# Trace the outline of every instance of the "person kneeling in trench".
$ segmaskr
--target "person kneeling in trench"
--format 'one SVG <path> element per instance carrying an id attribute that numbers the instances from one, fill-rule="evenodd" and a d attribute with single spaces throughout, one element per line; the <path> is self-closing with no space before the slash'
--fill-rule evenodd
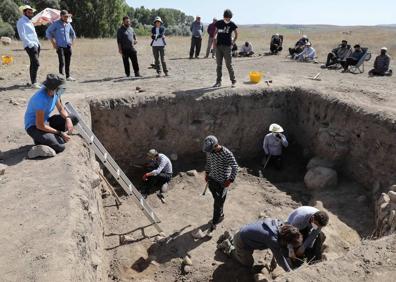
<path id="1" fill-rule="evenodd" d="M 292 271 L 291 263 L 288 257 L 287 246 L 291 246 L 295 248 L 301 246 L 303 237 L 297 228 L 289 224 L 285 224 L 281 221 L 277 219 L 266 218 L 244 226 L 232 237 L 228 230 L 221 235 L 218 242 L 217 248 L 237 261 L 244 266 L 253 267 L 254 261 L 253 254 L 255 250 L 261 250 L 270 249 L 276 261 L 276 264 L 274 260 L 271 264 L 270 272 L 272 272 L 278 263 L 285 271 Z"/>
<path id="2" fill-rule="evenodd" d="M 25 129 L 36 145 L 46 145 L 54 149 L 57 154 L 65 150 L 65 143 L 69 141 L 71 137 L 67 134 L 73 132 L 73 126 L 78 123 L 77 117 L 68 114 L 61 102 L 61 96 L 65 90 L 65 80 L 60 76 L 53 74 L 48 74 L 46 79 L 43 83 L 43 87 L 39 90 L 30 98 L 24 118 Z M 56 106 L 60 114 L 49 116 Z"/>
<path id="3" fill-rule="evenodd" d="M 270 162 L 274 163 L 275 167 L 278 169 L 282 169 L 282 151 L 283 147 L 288 147 L 288 142 L 284 134 L 281 134 L 284 132 L 283 128 L 279 125 L 274 123 L 270 125 L 269 129 L 270 133 L 267 134 L 264 138 L 263 144 L 263 148 L 265 153 L 264 168 Z"/>
<path id="4" fill-rule="evenodd" d="M 303 261 L 302 259 L 306 259 L 309 264 L 313 264 L 322 261 L 323 244 L 327 236 L 320 230 L 328 224 L 329 218 L 326 212 L 322 211 L 310 206 L 302 206 L 292 211 L 288 217 L 287 223 L 293 225 L 299 230 L 303 237 L 303 244 L 297 249 L 294 251 L 291 247 L 289 250 L 289 256 L 292 260 L 294 268 L 301 265 Z"/>
<path id="5" fill-rule="evenodd" d="M 149 193 L 151 187 L 156 187 L 160 186 L 160 191 L 159 189 L 157 196 L 164 200 L 164 193 L 166 193 L 168 189 L 168 183 L 170 182 L 173 173 L 172 164 L 170 160 L 165 154 L 159 153 L 154 149 L 150 149 L 146 156 L 150 159 L 149 167 L 155 168 L 153 170 L 143 175 L 143 179 L 146 183 L 146 186 L 142 195 L 146 198 Z"/>

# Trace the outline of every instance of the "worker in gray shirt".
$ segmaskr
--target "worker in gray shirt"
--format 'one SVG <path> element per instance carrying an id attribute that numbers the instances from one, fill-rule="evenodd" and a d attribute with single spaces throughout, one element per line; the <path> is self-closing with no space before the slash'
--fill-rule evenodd
<path id="1" fill-rule="evenodd" d="M 294 259 L 297 258 L 306 258 L 309 263 L 313 263 L 321 261 L 322 257 L 322 246 L 326 238 L 325 234 L 320 230 L 328 224 L 329 218 L 326 212 L 322 211 L 310 206 L 303 206 L 294 210 L 290 213 L 286 222 L 296 227 L 301 233 L 303 237 L 303 244 L 299 248 L 295 250 L 294 255 L 291 247 L 289 250 L 289 256 Z M 296 260 L 298 261 L 293 261 L 299 265 L 300 260 Z"/>
<path id="2" fill-rule="evenodd" d="M 268 165 L 269 162 L 273 163 L 277 169 L 281 169 L 282 165 L 282 155 L 283 147 L 288 147 L 288 142 L 284 134 L 281 134 L 284 132 L 283 128 L 279 125 L 275 123 L 272 123 L 269 128 L 270 133 L 267 134 L 264 138 L 263 145 L 263 149 L 265 153 L 265 157 L 264 163 Z"/>
<path id="3" fill-rule="evenodd" d="M 164 198 L 164 193 L 166 193 L 168 189 L 168 184 L 172 178 L 173 170 L 172 164 L 169 158 L 165 154 L 159 153 L 154 149 L 150 149 L 147 155 L 151 162 L 147 167 L 150 168 L 151 171 L 144 174 L 142 180 L 146 182 L 146 186 L 143 195 L 146 199 L 151 187 L 155 186 L 159 186 L 160 190 L 158 191 L 157 195 L 162 201 Z"/>
<path id="4" fill-rule="evenodd" d="M 202 42 L 202 37 L 204 30 L 203 24 L 201 22 L 201 17 L 197 16 L 195 21 L 191 24 L 190 30 L 192 34 L 191 44 L 189 58 L 193 60 L 194 53 L 194 49 L 195 51 L 195 58 L 199 58 Z"/>
<path id="5" fill-rule="evenodd" d="M 284 223 L 277 219 L 267 218 L 244 226 L 232 237 L 227 230 L 220 238 L 217 248 L 233 258 L 243 265 L 245 266 L 252 267 L 254 263 L 253 254 L 254 250 L 261 250 L 270 249 L 277 263 L 286 271 L 292 271 L 288 257 L 286 246 L 290 245 L 297 248 L 302 244 L 302 236 L 296 227 Z M 272 271 L 276 264 L 272 266 Z"/>

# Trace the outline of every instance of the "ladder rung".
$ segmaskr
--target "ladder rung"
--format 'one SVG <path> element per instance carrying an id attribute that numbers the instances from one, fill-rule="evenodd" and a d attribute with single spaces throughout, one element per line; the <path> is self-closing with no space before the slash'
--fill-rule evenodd
<path id="1" fill-rule="evenodd" d="M 112 175 L 117 178 L 118 182 L 128 195 L 135 197 L 135 201 L 140 204 L 141 209 L 145 215 L 154 225 L 158 232 L 163 232 L 159 225 L 160 220 L 157 217 L 154 212 L 131 182 L 120 169 L 116 162 L 111 158 L 111 156 L 96 137 L 90 129 L 79 116 L 77 112 L 74 108 L 71 103 L 65 103 L 65 107 L 69 114 L 75 115 L 79 120 L 79 127 L 80 134 L 87 143 L 92 146 L 95 153 L 104 164 L 107 162 L 111 165 L 106 165 Z M 125 191 L 128 189 L 125 187 L 128 187 L 129 191 Z M 94 143 L 95 137 L 96 141 Z"/>

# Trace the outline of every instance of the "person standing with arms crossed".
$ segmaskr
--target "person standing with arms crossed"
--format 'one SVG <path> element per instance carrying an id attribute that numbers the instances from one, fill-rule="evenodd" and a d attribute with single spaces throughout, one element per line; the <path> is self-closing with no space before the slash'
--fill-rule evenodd
<path id="1" fill-rule="evenodd" d="M 135 76 L 136 77 L 140 77 L 138 61 L 137 52 L 134 46 L 137 44 L 136 35 L 131 25 L 130 19 L 127 15 L 123 17 L 123 22 L 121 26 L 117 32 L 117 40 L 119 52 L 122 56 L 124 67 L 125 73 L 128 78 L 130 75 L 130 68 L 129 59 L 131 60 Z"/>
<path id="2" fill-rule="evenodd" d="M 29 57 L 30 61 L 30 74 L 31 84 L 33 88 L 40 89 L 40 85 L 37 81 L 37 74 L 39 66 L 40 43 L 34 26 L 31 20 L 33 17 L 33 15 L 36 10 L 29 6 L 30 5 L 26 5 L 21 7 L 23 12 L 23 16 L 18 20 L 17 24 L 17 28 L 19 36 L 23 43 L 25 49 Z"/>
<path id="3" fill-rule="evenodd" d="M 151 36 L 152 40 L 151 44 L 153 52 L 153 54 L 155 62 L 155 66 L 157 73 L 157 77 L 161 77 L 161 73 L 160 60 L 161 60 L 162 67 L 164 72 L 165 76 L 168 76 L 168 71 L 167 66 L 165 60 L 165 44 L 166 46 L 165 37 L 165 28 L 162 24 L 162 19 L 158 16 L 157 16 L 154 21 L 154 25 L 152 28 Z"/>
<path id="4" fill-rule="evenodd" d="M 232 85 L 232 87 L 236 87 L 236 80 L 232 64 L 232 53 L 231 48 L 235 43 L 238 37 L 237 25 L 231 21 L 233 15 L 231 11 L 228 9 L 224 11 L 223 20 L 217 21 L 215 25 L 216 27 L 214 46 L 216 49 L 217 75 L 216 83 L 212 87 L 221 87 L 222 75 L 222 63 L 224 58 L 226 66 L 227 67 Z M 233 31 L 235 35 L 233 40 L 232 35 Z"/>
<path id="5" fill-rule="evenodd" d="M 56 21 L 48 27 L 46 32 L 46 36 L 51 42 L 58 55 L 59 65 L 59 73 L 64 75 L 63 69 L 65 68 L 66 78 L 67 81 L 75 81 L 75 79 L 70 76 L 70 67 L 72 52 L 72 46 L 76 38 L 76 34 L 72 26 L 68 21 L 70 14 L 65 10 L 60 11 L 60 19 Z"/>

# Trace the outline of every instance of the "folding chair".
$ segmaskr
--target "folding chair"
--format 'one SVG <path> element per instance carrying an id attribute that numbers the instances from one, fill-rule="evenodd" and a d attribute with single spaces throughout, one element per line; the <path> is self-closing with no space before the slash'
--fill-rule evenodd
<path id="1" fill-rule="evenodd" d="M 364 63 L 365 61 L 369 61 L 371 58 L 371 54 L 372 53 L 368 52 L 368 48 L 362 48 L 364 54 L 363 55 L 356 65 L 352 65 L 349 67 L 349 71 L 354 74 L 364 73 Z"/>

